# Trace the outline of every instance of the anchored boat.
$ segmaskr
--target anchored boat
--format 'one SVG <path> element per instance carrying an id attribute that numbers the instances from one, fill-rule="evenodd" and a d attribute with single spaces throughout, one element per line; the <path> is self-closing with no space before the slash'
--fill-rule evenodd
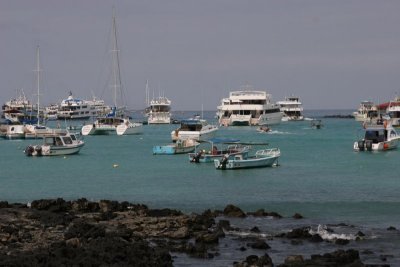
<path id="1" fill-rule="evenodd" d="M 400 137 L 394 129 L 392 125 L 386 121 L 382 124 L 372 125 L 365 125 L 364 127 L 365 133 L 363 138 L 353 144 L 354 151 L 383 151 L 393 149 L 397 147 L 398 141 Z"/>
<path id="2" fill-rule="evenodd" d="M 44 137 L 43 140 L 43 144 L 39 145 L 28 145 L 24 151 L 27 156 L 49 156 L 77 154 L 84 145 L 84 141 L 78 139 L 75 134 L 66 133 L 66 134 L 53 135 Z"/>
<path id="3" fill-rule="evenodd" d="M 193 152 L 199 143 L 192 139 L 188 139 L 182 140 L 180 139 L 175 143 L 162 146 L 154 146 L 153 149 L 153 154 L 163 155 L 182 154 Z"/>
<path id="4" fill-rule="evenodd" d="M 219 160 L 218 159 L 214 160 L 214 164 L 217 169 L 225 170 L 226 169 L 239 169 L 248 168 L 271 167 L 276 165 L 281 153 L 280 152 L 279 148 L 273 148 L 269 149 L 265 149 L 257 151 L 254 156 L 248 156 L 248 154 L 234 154 L 228 155 Z"/>

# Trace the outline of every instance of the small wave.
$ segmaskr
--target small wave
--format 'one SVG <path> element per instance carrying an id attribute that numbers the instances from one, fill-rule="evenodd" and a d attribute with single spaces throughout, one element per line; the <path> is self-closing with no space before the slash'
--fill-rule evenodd
<path id="1" fill-rule="evenodd" d="M 267 133 L 270 134 L 292 134 L 294 133 L 280 131 L 274 130 L 271 131 Z"/>
<path id="2" fill-rule="evenodd" d="M 264 238 L 272 236 L 264 233 L 258 233 L 243 231 L 224 231 L 225 233 L 233 236 L 244 237 L 260 237 Z"/>
<path id="3" fill-rule="evenodd" d="M 338 234 L 329 232 L 327 226 L 323 225 L 318 225 L 317 230 L 315 231 L 312 229 L 309 230 L 309 233 L 312 235 L 316 234 L 320 235 L 323 240 L 328 240 L 330 241 L 340 239 L 351 240 L 355 240 L 356 238 L 356 236 L 352 234 Z"/>

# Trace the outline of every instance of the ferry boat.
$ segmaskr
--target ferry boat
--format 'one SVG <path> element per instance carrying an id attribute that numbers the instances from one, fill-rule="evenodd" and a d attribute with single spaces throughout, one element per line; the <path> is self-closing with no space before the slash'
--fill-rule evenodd
<path id="1" fill-rule="evenodd" d="M 371 125 L 364 124 L 364 131 L 365 129 L 364 137 L 358 141 L 354 142 L 353 147 L 355 151 L 384 151 L 396 148 L 400 137 L 394 129 L 390 122 L 385 121 L 381 124 L 377 124 Z"/>
<path id="2" fill-rule="evenodd" d="M 175 142 L 180 139 L 193 139 L 199 141 L 203 141 L 211 138 L 215 136 L 215 134 L 218 129 L 217 125 L 210 125 L 207 121 L 196 116 L 195 118 L 186 119 L 181 121 L 180 127 L 175 130 L 171 131 L 171 138 L 173 142 Z"/>
<path id="3" fill-rule="evenodd" d="M 277 103 L 280 107 L 280 109 L 283 113 L 282 121 L 300 121 L 304 120 L 302 103 L 300 102 L 298 97 L 292 96 L 291 97 L 287 97 L 284 101 L 278 101 Z"/>
<path id="4" fill-rule="evenodd" d="M 280 123 L 283 115 L 278 105 L 271 102 L 271 95 L 264 91 L 246 90 L 234 91 L 230 92 L 229 98 L 223 98 L 221 101 L 221 105 L 217 107 L 218 110 L 216 114 L 220 124 L 224 126 L 241 126 L 264 125 L 272 125 Z"/>
<path id="5" fill-rule="evenodd" d="M 148 124 L 170 124 L 171 122 L 171 114 L 170 110 L 171 110 L 170 104 L 171 106 L 171 101 L 167 98 L 163 96 L 159 97 L 151 100 L 149 104 L 148 108 L 146 108 L 146 113 Z"/>
<path id="6" fill-rule="evenodd" d="M 362 101 L 357 111 L 353 112 L 353 115 L 356 121 L 364 122 L 368 120 L 370 120 L 377 117 L 377 109 L 373 102 L 371 101 Z"/>
<path id="7" fill-rule="evenodd" d="M 71 90 L 67 99 L 62 100 L 60 107 L 57 113 L 57 118 L 61 120 L 68 119 L 68 120 L 77 119 L 88 119 L 96 115 L 94 108 L 85 101 L 80 99 L 75 98 L 73 97 Z"/>

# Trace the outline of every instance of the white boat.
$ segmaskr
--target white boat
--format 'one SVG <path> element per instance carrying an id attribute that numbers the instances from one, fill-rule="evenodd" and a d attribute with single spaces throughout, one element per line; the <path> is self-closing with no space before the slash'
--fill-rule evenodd
<path id="1" fill-rule="evenodd" d="M 280 109 L 283 113 L 282 121 L 300 121 L 304 120 L 302 103 L 300 102 L 298 97 L 292 96 L 290 97 L 286 97 L 284 101 L 278 101 L 277 103 L 280 107 Z"/>
<path id="2" fill-rule="evenodd" d="M 252 87 L 246 87 L 247 90 L 235 91 L 230 92 L 229 98 L 223 98 L 221 101 L 221 105 L 217 107 L 217 117 L 219 120 L 220 125 L 229 126 L 236 126 L 267 125 L 272 125 L 280 123 L 283 115 L 278 105 L 271 102 L 271 95 L 266 93 L 265 91 L 260 91 L 248 90 Z"/>
<path id="3" fill-rule="evenodd" d="M 265 149 L 257 151 L 254 156 L 248 156 L 248 154 L 238 154 L 228 155 L 220 160 L 216 159 L 214 162 L 216 169 L 222 169 L 220 170 L 231 169 L 256 168 L 263 167 L 271 167 L 277 164 L 278 159 L 280 156 L 280 150 L 277 148 L 273 148 L 271 149 Z"/>
<path id="4" fill-rule="evenodd" d="M 321 129 L 323 125 L 322 122 L 322 120 L 318 119 L 313 119 L 310 124 L 311 126 L 311 128 L 317 129 Z"/>
<path id="5" fill-rule="evenodd" d="M 390 101 L 388 106 L 386 110 L 387 115 L 390 117 L 390 124 L 394 127 L 400 127 L 400 97 L 396 97 L 393 101 Z"/>
<path id="6" fill-rule="evenodd" d="M 384 151 L 396 148 L 398 144 L 400 137 L 395 130 L 392 125 L 387 120 L 383 124 L 375 125 L 364 125 L 364 137 L 358 141 L 354 142 L 353 147 L 355 151 Z"/>
<path id="7" fill-rule="evenodd" d="M 370 120 L 373 118 L 377 117 L 377 109 L 373 102 L 371 101 L 362 101 L 357 111 L 353 112 L 353 115 L 356 121 L 364 122 L 365 121 Z"/>
<path id="8" fill-rule="evenodd" d="M 140 123 L 131 122 L 128 118 L 117 117 L 112 115 L 108 117 L 101 117 L 97 119 L 94 123 L 85 125 L 82 127 L 81 132 L 82 135 L 107 135 L 111 134 L 122 135 L 127 135 L 138 134 L 142 132 L 142 124 Z"/>
<path id="9" fill-rule="evenodd" d="M 43 144 L 39 145 L 28 145 L 24 151 L 27 156 L 51 156 L 77 154 L 84 145 L 83 141 L 78 139 L 75 134 L 65 133 L 67 134 L 59 134 L 43 137 Z"/>
<path id="10" fill-rule="evenodd" d="M 180 139 L 193 139 L 199 141 L 203 141 L 214 137 L 218 128 L 216 125 L 211 125 L 205 120 L 197 117 L 195 118 L 188 119 L 180 121 L 180 127 L 175 130 L 171 131 L 171 138 L 173 142 L 174 142 Z"/>
<path id="11" fill-rule="evenodd" d="M 190 139 L 186 139 L 182 140 L 177 140 L 176 143 L 160 146 L 154 146 L 153 149 L 153 154 L 162 155 L 183 154 L 191 152 L 193 152 L 199 143 L 194 140 Z"/>
<path id="12" fill-rule="evenodd" d="M 5 125 L 0 125 L 0 137 L 7 139 L 13 140 L 14 139 L 24 139 L 25 137 L 25 129 L 24 125 L 14 125 L 16 124 L 7 125 L 3 124 Z"/>
<path id="13" fill-rule="evenodd" d="M 57 119 L 62 120 L 86 119 L 88 119 L 97 115 L 97 114 L 93 106 L 90 105 L 84 100 L 79 99 L 74 97 L 71 91 L 70 91 L 67 99 L 62 100 L 59 108 L 57 114 Z"/>
<path id="14" fill-rule="evenodd" d="M 193 153 L 188 154 L 190 162 L 197 163 L 209 163 L 214 162 L 215 159 L 220 159 L 227 154 L 232 155 L 230 154 L 248 153 L 251 146 L 239 143 L 240 140 L 236 139 L 218 138 L 212 138 L 202 142 L 210 144 L 210 149 L 208 150 L 203 149 L 199 149 Z"/>
<path id="15" fill-rule="evenodd" d="M 58 118 L 57 114 L 58 114 L 59 109 L 59 105 L 57 104 L 50 104 L 50 105 L 45 107 L 44 112 L 44 116 L 45 120 L 57 120 Z"/>
<path id="16" fill-rule="evenodd" d="M 149 93 L 148 82 L 146 82 L 146 103 L 147 107 L 145 110 L 145 115 L 147 116 L 147 120 L 148 124 L 170 124 L 171 122 L 171 102 L 168 98 L 164 96 L 160 96 L 151 100 L 150 101 Z"/>
<path id="17" fill-rule="evenodd" d="M 115 12 L 114 10 L 112 19 L 113 39 L 112 59 L 113 73 L 113 80 L 114 102 L 111 113 L 106 116 L 102 117 L 98 117 L 94 123 L 83 126 L 81 131 L 82 135 L 102 135 L 107 134 L 128 135 L 137 134 L 142 132 L 143 124 L 141 123 L 131 122 L 128 117 L 124 117 L 120 114 L 123 108 L 118 108 L 117 101 L 117 92 L 122 89 L 122 85 L 120 72 L 119 65 L 119 50 L 117 44 L 116 25 Z"/>
<path id="18" fill-rule="evenodd" d="M 37 110 L 35 110 L 34 106 L 25 96 L 23 90 L 20 91 L 17 97 L 10 100 L 5 103 L 2 107 L 2 117 L 11 122 L 12 123 L 36 123 L 37 114 Z"/>

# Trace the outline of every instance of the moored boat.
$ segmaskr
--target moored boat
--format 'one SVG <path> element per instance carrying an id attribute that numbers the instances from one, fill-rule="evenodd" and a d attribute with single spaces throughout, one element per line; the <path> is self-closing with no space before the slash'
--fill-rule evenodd
<path id="1" fill-rule="evenodd" d="M 304 120 L 302 103 L 300 102 L 298 97 L 294 96 L 290 96 L 292 97 L 286 97 L 284 101 L 278 101 L 277 103 L 280 107 L 280 109 L 283 113 L 282 121 L 299 121 Z"/>
<path id="2" fill-rule="evenodd" d="M 234 154 L 228 155 L 220 160 L 216 159 L 214 160 L 214 164 L 217 169 L 225 170 L 226 169 L 237 169 L 250 168 L 271 167 L 277 165 L 277 161 L 281 154 L 279 148 L 273 148 L 269 149 L 265 149 L 257 151 L 254 156 L 248 156 L 248 154 Z"/>
<path id="3" fill-rule="evenodd" d="M 180 139 L 176 141 L 176 143 L 160 146 L 154 146 L 153 149 L 153 154 L 162 155 L 183 154 L 191 152 L 193 152 L 199 143 L 192 139 L 184 139 L 182 140 Z"/>
<path id="4" fill-rule="evenodd" d="M 204 149 L 200 149 L 197 151 L 188 154 L 190 162 L 197 163 L 207 163 L 214 162 L 215 159 L 221 159 L 225 155 L 229 154 L 248 153 L 250 146 L 239 143 L 240 140 L 236 139 L 220 138 L 213 138 L 201 142 L 210 144 L 211 148 L 207 151 Z"/>
<path id="5" fill-rule="evenodd" d="M 175 130 L 171 131 L 171 136 L 173 143 L 179 139 L 192 139 L 200 141 L 203 141 L 214 137 L 218 128 L 216 125 L 210 125 L 206 120 L 202 119 L 196 117 L 196 118 L 187 119 L 181 121 L 180 127 Z"/>
<path id="6" fill-rule="evenodd" d="M 30 145 L 26 147 L 24 151 L 27 156 L 49 156 L 66 155 L 75 154 L 79 152 L 84 145 L 84 141 L 78 139 L 75 134 L 65 133 L 67 134 L 56 134 L 44 137 L 43 140 L 43 144 L 39 145 Z"/>
<path id="7" fill-rule="evenodd" d="M 321 120 L 319 119 L 313 119 L 310 124 L 311 126 L 311 128 L 317 129 L 321 129 L 323 125 Z"/>
<path id="8" fill-rule="evenodd" d="M 384 151 L 396 148 L 398 144 L 400 137 L 395 130 L 391 124 L 386 121 L 382 124 L 370 125 L 364 125 L 364 138 L 354 142 L 353 147 L 355 151 Z"/>

